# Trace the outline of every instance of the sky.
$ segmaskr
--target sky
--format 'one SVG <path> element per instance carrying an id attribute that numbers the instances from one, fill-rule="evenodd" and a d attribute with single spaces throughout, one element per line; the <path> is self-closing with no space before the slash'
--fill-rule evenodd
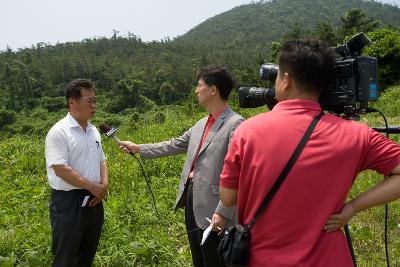
<path id="1" fill-rule="evenodd" d="M 21 48 L 30 47 L 40 42 L 51 44 L 80 41 L 86 38 L 103 37 L 111 37 L 114 30 L 119 31 L 119 35 L 126 36 L 129 32 L 139 37 L 144 41 L 160 40 L 168 37 L 173 38 L 184 34 L 205 20 L 240 5 L 251 3 L 253 0 L 2 0 L 0 4 L 0 52 L 8 47 L 14 50 Z M 400 5 L 400 0 L 380 0 L 382 2 Z"/>

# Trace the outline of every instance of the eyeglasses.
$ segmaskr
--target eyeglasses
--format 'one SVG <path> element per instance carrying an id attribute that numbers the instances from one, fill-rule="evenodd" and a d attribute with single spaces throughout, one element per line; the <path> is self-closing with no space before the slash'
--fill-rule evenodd
<path id="1" fill-rule="evenodd" d="M 89 104 L 96 104 L 96 97 L 81 97 L 80 100 L 83 101 L 87 102 Z"/>

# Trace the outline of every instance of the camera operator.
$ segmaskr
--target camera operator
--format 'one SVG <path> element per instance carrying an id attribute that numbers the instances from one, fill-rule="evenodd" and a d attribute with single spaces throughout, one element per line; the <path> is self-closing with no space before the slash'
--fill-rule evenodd
<path id="1" fill-rule="evenodd" d="M 354 266 L 344 234 L 339 228 L 358 212 L 400 198 L 400 146 L 365 125 L 333 115 L 324 115 L 317 124 L 300 156 L 267 207 L 251 229 L 249 266 Z M 284 43 L 279 56 L 279 69 L 275 84 L 275 91 L 278 102 L 272 111 L 255 116 L 242 123 L 236 130 L 227 154 L 220 180 L 220 195 L 222 203 L 226 206 L 237 205 L 238 221 L 242 225 L 249 224 L 255 213 L 288 161 L 311 121 L 322 111 L 318 99 L 323 90 L 330 84 L 332 77 L 332 66 L 335 61 L 334 51 L 322 42 L 314 40 L 292 40 Z M 390 177 L 369 190 L 361 194 L 344 206 L 349 191 L 358 173 L 367 169 L 371 169 Z"/>

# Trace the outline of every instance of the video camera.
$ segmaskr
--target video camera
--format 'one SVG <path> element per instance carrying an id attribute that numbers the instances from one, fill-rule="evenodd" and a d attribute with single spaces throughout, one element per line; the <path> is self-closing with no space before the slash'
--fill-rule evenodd
<path id="1" fill-rule="evenodd" d="M 377 100 L 378 96 L 377 77 L 377 57 L 360 56 L 361 49 L 372 42 L 364 33 L 359 33 L 345 43 L 334 48 L 338 56 L 333 68 L 335 80 L 326 90 L 324 90 L 319 99 L 322 109 L 338 114 L 343 114 L 347 117 L 357 117 L 368 112 L 368 102 Z M 274 88 L 241 87 L 239 90 L 239 103 L 241 108 L 251 108 L 266 105 L 271 109 L 277 102 Z M 277 76 L 278 66 L 274 64 L 268 63 L 260 66 L 260 79 L 275 82 Z"/>

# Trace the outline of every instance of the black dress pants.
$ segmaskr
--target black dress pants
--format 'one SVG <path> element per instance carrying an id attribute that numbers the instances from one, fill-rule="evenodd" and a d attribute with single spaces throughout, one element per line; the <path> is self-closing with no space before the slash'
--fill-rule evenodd
<path id="1" fill-rule="evenodd" d="M 88 267 L 92 265 L 97 248 L 99 243 L 101 231 L 104 220 L 104 212 L 102 202 L 93 207 L 88 207 L 89 200 L 86 207 L 81 207 L 83 201 L 85 196 L 90 195 L 89 191 L 83 190 L 60 191 L 53 189 L 50 204 L 50 217 L 52 233 L 52 251 L 54 256 L 53 267 Z"/>
<path id="2" fill-rule="evenodd" d="M 193 208 L 193 186 L 192 181 L 190 178 L 186 185 L 187 194 L 186 195 L 187 197 L 185 207 L 185 220 L 187 233 L 190 245 L 193 263 L 193 267 L 225 267 L 225 265 L 221 262 L 217 253 L 217 248 L 220 241 L 220 237 L 218 236 L 217 232 L 211 232 L 209 236 L 205 242 L 202 246 L 200 245 L 202 237 L 204 230 L 198 227 L 194 217 Z"/>

